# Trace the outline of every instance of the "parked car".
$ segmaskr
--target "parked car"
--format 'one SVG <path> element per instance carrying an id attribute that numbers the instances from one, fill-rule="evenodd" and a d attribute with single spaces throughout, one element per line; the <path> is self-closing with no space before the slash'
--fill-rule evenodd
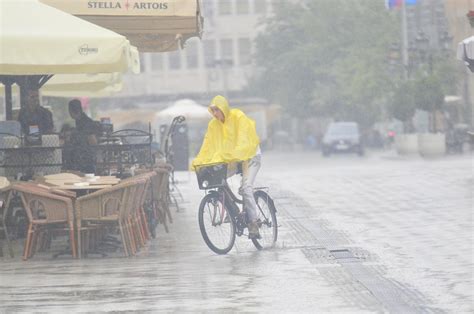
<path id="1" fill-rule="evenodd" d="M 324 156 L 328 156 L 333 153 L 346 152 L 352 152 L 356 153 L 361 156 L 364 154 L 364 150 L 362 142 L 358 124 L 355 122 L 334 122 L 329 125 L 327 130 L 323 138 L 322 145 L 321 149 Z"/>

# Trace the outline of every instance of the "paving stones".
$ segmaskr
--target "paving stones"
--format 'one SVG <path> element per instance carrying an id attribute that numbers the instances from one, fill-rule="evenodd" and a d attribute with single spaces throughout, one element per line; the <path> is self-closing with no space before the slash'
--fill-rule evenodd
<path id="1" fill-rule="evenodd" d="M 358 247 L 369 253 L 370 259 L 382 264 L 385 270 L 384 277 L 388 280 L 396 280 L 400 286 L 424 296 L 422 301 L 415 299 L 408 303 L 421 304 L 421 308 L 414 307 L 414 311 L 435 311 L 439 310 L 469 312 L 474 311 L 474 298 L 472 290 L 474 265 L 472 252 L 473 244 L 472 236 L 473 232 L 472 161 L 468 155 L 427 161 L 421 159 L 411 160 L 389 160 L 372 156 L 362 159 L 341 156 L 330 160 L 321 159 L 315 154 L 303 154 L 296 157 L 288 154 L 277 158 L 270 155 L 264 163 L 271 169 L 280 168 L 277 180 L 274 173 L 264 178 L 271 186 L 288 188 L 282 193 L 288 197 L 292 192 L 298 204 L 302 198 L 307 204 L 306 208 L 298 206 L 297 217 L 291 205 L 287 212 L 294 226 L 296 218 L 317 240 L 316 246 L 340 249 L 350 247 Z M 319 229 L 311 226 L 310 221 L 320 225 Z M 290 204 L 287 197 L 283 206 Z M 282 160 L 288 167 L 281 167 Z M 467 288 L 467 282 L 471 283 L 471 288 Z M 278 195 L 279 190 L 270 192 Z M 309 167 L 309 162 L 315 166 Z M 306 220 L 300 219 L 306 215 Z M 452 287 L 458 287 L 455 292 Z"/>
<path id="2" fill-rule="evenodd" d="M 91 258 L 78 261 L 66 257 L 55 260 L 34 258 L 27 262 L 5 258 L 0 259 L 0 312 L 99 312 L 116 311 L 139 312 L 287 312 L 403 313 L 472 312 L 473 259 L 472 254 L 472 198 L 471 159 L 464 157 L 443 159 L 436 161 L 386 159 L 375 156 L 356 158 L 341 156 L 325 160 L 314 154 L 265 154 L 263 166 L 256 182 L 269 187 L 278 209 L 279 240 L 275 249 L 258 252 L 248 239 L 238 238 L 235 249 L 225 256 L 217 256 L 207 248 L 200 234 L 197 219 L 197 209 L 203 193 L 197 189 L 196 180 L 187 174 L 176 174 L 185 201 L 179 213 L 174 212 L 169 235 L 159 228 L 158 236 L 139 256 L 132 258 Z"/>

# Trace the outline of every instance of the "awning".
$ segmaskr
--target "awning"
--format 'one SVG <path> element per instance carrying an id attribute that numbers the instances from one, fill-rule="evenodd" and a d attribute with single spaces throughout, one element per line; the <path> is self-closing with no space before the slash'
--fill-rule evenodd
<path id="1" fill-rule="evenodd" d="M 177 50 L 189 37 L 201 37 L 203 20 L 200 10 L 199 0 L 149 0 L 145 1 L 133 0 L 100 1 L 80 0 L 68 1 L 62 0 L 39 0 L 42 2 L 123 35 L 129 39 L 132 45 L 137 46 L 140 52 L 160 52 Z"/>

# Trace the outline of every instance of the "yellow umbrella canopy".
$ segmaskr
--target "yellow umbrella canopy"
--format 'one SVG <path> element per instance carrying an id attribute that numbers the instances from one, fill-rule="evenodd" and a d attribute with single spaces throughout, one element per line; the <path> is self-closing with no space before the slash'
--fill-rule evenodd
<path id="1" fill-rule="evenodd" d="M 139 73 L 139 59 L 137 50 L 133 49 L 126 37 L 96 25 L 34 0 L 0 0 L 0 52 L 0 75 L 34 75 L 66 73 L 97 73 L 124 72 L 131 69 Z"/>

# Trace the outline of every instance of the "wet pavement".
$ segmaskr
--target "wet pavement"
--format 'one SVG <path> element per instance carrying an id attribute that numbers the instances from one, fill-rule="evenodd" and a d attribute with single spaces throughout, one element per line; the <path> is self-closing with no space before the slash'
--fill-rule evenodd
<path id="1" fill-rule="evenodd" d="M 472 156 L 450 156 L 440 159 L 400 158 L 388 153 L 370 154 L 366 157 L 340 156 L 323 159 L 316 153 L 269 153 L 264 155 L 263 166 L 256 185 L 268 185 L 278 207 L 279 239 L 276 248 L 266 251 L 257 251 L 248 239 L 238 238 L 235 248 L 226 256 L 215 255 L 206 246 L 200 235 L 197 219 L 197 208 L 203 193 L 198 190 L 193 174 L 177 173 L 179 187 L 184 198 L 180 212 L 173 212 L 174 221 L 167 235 L 162 228 L 144 251 L 134 258 L 113 257 L 73 260 L 67 256 L 53 259 L 48 255 L 38 255 L 26 263 L 18 259 L 0 258 L 0 312 L 122 312 L 270 312 L 423 313 L 469 313 L 474 311 L 473 195 Z"/>

